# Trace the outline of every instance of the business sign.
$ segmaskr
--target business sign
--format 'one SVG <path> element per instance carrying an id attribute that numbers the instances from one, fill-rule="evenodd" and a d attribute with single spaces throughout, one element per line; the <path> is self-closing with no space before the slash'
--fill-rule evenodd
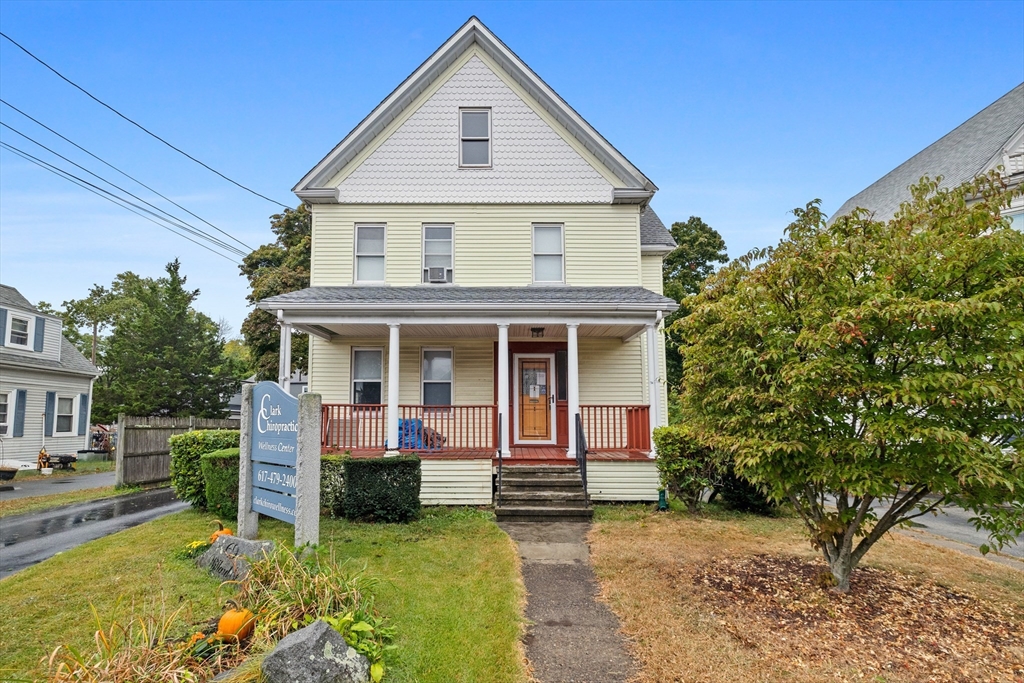
<path id="1" fill-rule="evenodd" d="M 296 483 L 296 460 L 298 444 L 298 400 L 284 391 L 274 382 L 260 382 L 253 387 L 251 436 L 252 488 L 251 510 L 293 524 L 295 520 L 297 494 Z"/>

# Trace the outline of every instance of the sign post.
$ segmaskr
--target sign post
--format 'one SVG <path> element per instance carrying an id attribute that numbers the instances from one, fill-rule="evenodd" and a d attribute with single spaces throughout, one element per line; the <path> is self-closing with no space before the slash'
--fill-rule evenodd
<path id="1" fill-rule="evenodd" d="M 243 386 L 243 403 L 240 446 L 238 532 L 242 538 L 253 539 L 257 538 L 259 513 L 295 525 L 295 546 L 319 542 L 320 401 L 318 394 L 304 394 L 299 400 L 285 392 L 273 381 Z"/>

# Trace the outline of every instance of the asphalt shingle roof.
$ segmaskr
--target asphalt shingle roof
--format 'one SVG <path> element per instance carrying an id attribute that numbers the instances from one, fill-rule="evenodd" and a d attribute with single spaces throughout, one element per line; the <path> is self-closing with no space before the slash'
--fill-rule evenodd
<path id="1" fill-rule="evenodd" d="M 62 336 L 61 343 L 60 360 L 44 358 L 34 353 L 0 347 L 0 362 L 5 365 L 39 369 L 93 376 L 97 376 L 101 373 L 92 363 L 81 354 L 75 346 Z M 0 284 L 0 306 L 38 313 L 38 309 L 33 305 L 15 288 Z"/>
<path id="2" fill-rule="evenodd" d="M 889 220 L 902 203 L 910 200 L 909 186 L 915 183 L 924 175 L 943 177 L 942 186 L 948 188 L 955 187 L 979 175 L 1019 129 L 1024 125 L 1024 82 L 958 127 L 893 170 L 843 204 L 833 218 L 850 212 L 859 206 L 873 212 L 876 220 Z"/>
<path id="3" fill-rule="evenodd" d="M 474 287 L 440 286 L 386 287 L 339 286 L 335 287 L 313 287 L 268 298 L 260 302 L 260 308 L 287 308 L 294 305 L 305 306 L 321 304 L 328 305 L 349 305 L 363 308 L 378 305 L 382 308 L 413 307 L 424 305 L 482 306 L 493 305 L 521 305 L 525 307 L 541 307 L 606 306 L 620 308 L 675 310 L 678 304 L 671 299 L 641 287 Z"/>
<path id="4" fill-rule="evenodd" d="M 7 307 L 11 307 L 33 312 L 38 312 L 37 308 L 33 305 L 15 288 L 0 284 L 0 306 Z"/>
<path id="5" fill-rule="evenodd" d="M 664 246 L 673 248 L 677 246 L 670 231 L 666 227 L 652 208 L 648 205 L 640 214 L 640 231 L 641 245 L 649 246 L 651 245 L 660 246 Z"/>

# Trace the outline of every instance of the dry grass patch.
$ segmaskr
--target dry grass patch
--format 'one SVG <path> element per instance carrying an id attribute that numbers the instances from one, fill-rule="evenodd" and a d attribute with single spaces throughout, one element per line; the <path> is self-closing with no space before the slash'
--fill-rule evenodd
<path id="1" fill-rule="evenodd" d="M 818 587 L 814 579 L 825 566 L 801 536 L 797 519 L 771 519 L 713 513 L 701 519 L 676 513 L 658 514 L 635 508 L 603 508 L 590 535 L 592 555 L 604 597 L 619 616 L 642 670 L 636 681 L 810 682 L 847 680 L 904 683 L 923 681 L 1024 681 L 1024 572 L 896 535 L 879 542 L 854 575 L 851 595 L 836 595 Z"/>

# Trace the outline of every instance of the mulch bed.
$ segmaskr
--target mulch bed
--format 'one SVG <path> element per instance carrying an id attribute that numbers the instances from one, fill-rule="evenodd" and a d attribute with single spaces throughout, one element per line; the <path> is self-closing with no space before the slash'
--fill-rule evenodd
<path id="1" fill-rule="evenodd" d="M 889 571 L 863 567 L 852 572 L 850 593 L 842 594 L 820 587 L 826 564 L 793 557 L 760 555 L 739 559 L 719 559 L 695 569 L 692 582 L 717 609 L 719 622 L 734 638 L 786 671 L 799 671 L 829 661 L 838 670 L 837 679 L 887 681 L 891 675 L 901 681 L 952 683 L 987 681 L 1024 682 L 1024 613 L 992 607 L 967 594 L 951 590 L 936 583 Z"/>

